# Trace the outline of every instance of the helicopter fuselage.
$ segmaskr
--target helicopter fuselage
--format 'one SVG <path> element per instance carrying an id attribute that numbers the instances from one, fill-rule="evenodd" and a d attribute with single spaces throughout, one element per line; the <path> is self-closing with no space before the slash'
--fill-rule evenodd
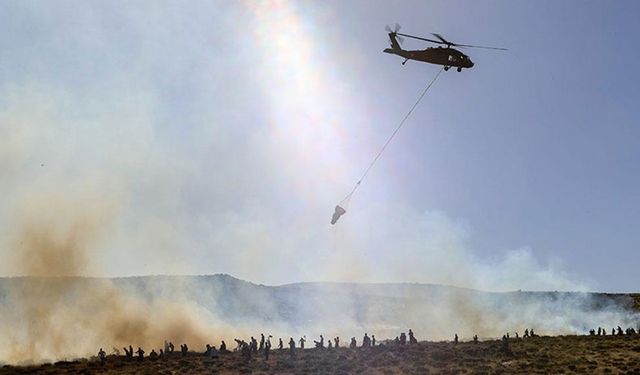
<path id="1" fill-rule="evenodd" d="M 397 48 L 388 48 L 383 51 L 384 52 L 398 55 L 405 58 L 405 62 L 408 60 L 413 60 L 425 62 L 433 64 L 445 66 L 446 71 L 450 67 L 457 67 L 459 71 L 463 68 L 470 68 L 474 66 L 474 64 L 468 56 L 453 48 L 433 47 L 422 50 L 405 50 Z"/>

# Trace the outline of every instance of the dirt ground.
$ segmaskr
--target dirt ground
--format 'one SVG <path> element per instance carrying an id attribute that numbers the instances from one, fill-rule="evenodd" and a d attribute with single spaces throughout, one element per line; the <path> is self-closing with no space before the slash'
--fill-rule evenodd
<path id="1" fill-rule="evenodd" d="M 367 374 L 427 374 L 432 373 L 455 374 L 496 374 L 509 373 L 532 374 L 594 373 L 603 374 L 640 374 L 640 335 L 628 336 L 575 336 L 541 337 L 509 340 L 511 353 L 501 351 L 501 341 L 461 342 L 455 346 L 452 342 L 424 342 L 414 345 L 400 346 L 390 345 L 371 348 L 307 349 L 303 351 L 297 350 L 295 358 L 291 357 L 288 351 L 272 350 L 270 360 L 266 362 L 263 355 L 254 355 L 249 361 L 237 353 L 226 354 L 217 359 L 207 358 L 200 354 L 192 353 L 184 357 L 178 354 L 153 362 L 146 358 L 142 362 L 109 355 L 102 366 L 95 358 L 26 367 L 3 366 L 0 370 L 0 374 L 206 374 L 214 373 L 231 374 L 241 373 L 328 374 L 362 373 Z"/>

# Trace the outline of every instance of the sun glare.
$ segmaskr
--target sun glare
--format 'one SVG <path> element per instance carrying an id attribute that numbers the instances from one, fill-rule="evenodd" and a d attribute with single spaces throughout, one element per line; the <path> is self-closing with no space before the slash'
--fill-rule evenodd
<path id="1" fill-rule="evenodd" d="M 341 89 L 339 75 L 335 70 L 335 65 L 321 55 L 322 35 L 314 29 L 312 15 L 303 16 L 301 11 L 288 1 L 247 2 L 255 18 L 254 33 L 256 42 L 260 48 L 260 60 L 261 77 L 267 93 L 270 112 L 269 134 L 276 148 L 276 154 L 286 161 L 286 177 L 299 192 L 307 191 L 310 184 L 344 179 L 346 163 L 344 153 L 335 151 L 344 149 L 341 144 L 346 136 L 342 124 L 345 113 L 341 103 L 346 102 L 345 93 Z"/>

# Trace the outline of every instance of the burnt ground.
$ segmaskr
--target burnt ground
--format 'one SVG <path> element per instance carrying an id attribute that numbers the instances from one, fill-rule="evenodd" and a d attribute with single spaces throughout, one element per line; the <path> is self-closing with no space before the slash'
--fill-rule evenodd
<path id="1" fill-rule="evenodd" d="M 176 355 L 153 362 L 147 358 L 142 362 L 114 356 L 108 356 L 104 366 L 95 359 L 85 359 L 24 367 L 3 366 L 0 370 L 0 374 L 206 374 L 214 373 L 231 374 L 241 373 L 330 374 L 353 373 L 376 374 L 424 374 L 433 373 L 456 374 L 498 374 L 505 373 L 538 374 L 587 373 L 616 374 L 623 373 L 640 374 L 640 335 L 627 336 L 573 336 L 539 337 L 523 339 L 509 339 L 511 353 L 501 351 L 501 341 L 462 342 L 456 345 L 450 342 L 422 342 L 415 345 L 399 346 L 391 345 L 372 348 L 309 349 L 297 351 L 295 358 L 291 358 L 288 351 L 273 350 L 269 362 L 261 355 L 255 355 L 248 361 L 239 353 L 226 354 L 217 359 L 211 359 L 192 352 L 185 357 Z"/>

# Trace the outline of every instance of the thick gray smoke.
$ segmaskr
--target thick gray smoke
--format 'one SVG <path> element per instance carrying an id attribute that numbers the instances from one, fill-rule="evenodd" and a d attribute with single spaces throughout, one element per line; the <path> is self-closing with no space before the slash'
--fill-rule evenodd
<path id="1" fill-rule="evenodd" d="M 10 243 L 12 264 L 19 273 L 31 276 L 2 280 L 0 361 L 14 363 L 26 363 L 90 355 L 97 347 L 120 348 L 128 344 L 159 348 L 165 339 L 177 342 L 187 342 L 196 349 L 210 343 L 266 332 L 278 336 L 359 336 L 365 331 L 386 339 L 411 326 L 423 338 L 435 340 L 449 339 L 454 331 L 464 338 L 478 333 L 481 337 L 496 337 L 505 332 L 534 328 L 541 334 L 583 333 L 589 328 L 599 326 L 636 326 L 639 316 L 631 311 L 632 302 L 622 297 L 616 300 L 586 293 L 548 292 L 483 293 L 461 288 L 415 284 L 306 283 L 272 287 L 250 284 L 228 277 L 155 277 L 120 279 L 73 277 L 101 273 L 101 266 L 92 255 L 99 252 L 109 240 L 106 234 L 118 217 L 121 205 L 107 197 L 77 191 L 72 195 L 49 187 L 45 195 L 39 196 L 34 193 L 18 205 Z M 451 283 L 464 283 L 474 280 L 488 287 L 514 282 L 507 273 L 495 272 L 493 277 L 483 273 L 492 268 L 466 263 L 464 259 L 471 259 L 452 234 L 440 228 L 438 233 L 433 233 L 433 223 L 444 220 L 440 214 L 410 229 L 427 233 L 422 241 L 415 238 L 397 246 L 399 252 L 406 246 L 429 245 L 424 247 L 450 275 L 431 267 L 429 271 Z M 525 252 L 517 252 L 494 269 L 514 268 L 544 279 L 549 285 L 566 286 L 568 282 L 547 270 L 540 271 Z M 337 277 L 347 277 L 343 270 Z M 430 244 L 428 238 L 437 238 Z"/>

